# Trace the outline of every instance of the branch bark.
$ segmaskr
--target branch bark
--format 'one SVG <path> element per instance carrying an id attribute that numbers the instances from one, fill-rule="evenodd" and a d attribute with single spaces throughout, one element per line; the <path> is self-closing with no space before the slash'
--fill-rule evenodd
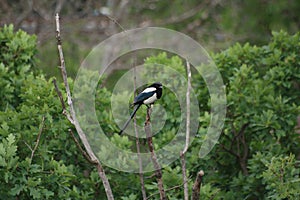
<path id="1" fill-rule="evenodd" d="M 45 118 L 43 115 L 42 120 L 42 121 L 40 125 L 39 132 L 37 138 L 36 143 L 34 147 L 31 152 L 30 163 L 31 163 L 34 156 L 36 150 L 37 150 L 40 140 L 41 135 L 44 127 Z"/>
<path id="2" fill-rule="evenodd" d="M 202 179 L 204 175 L 204 174 L 203 170 L 200 170 L 197 174 L 197 176 L 194 184 L 192 189 L 193 191 L 192 196 L 192 200 L 199 200 L 200 198 L 200 191 L 201 187 Z"/>
<path id="3" fill-rule="evenodd" d="M 176 185 L 172 187 L 165 189 L 165 193 L 166 192 L 179 188 L 181 188 L 183 186 L 184 182 L 182 184 L 178 185 Z M 153 193 L 155 194 L 151 194 L 151 195 L 146 198 L 149 199 L 150 199 L 154 196 L 160 193 Z"/>
<path id="4" fill-rule="evenodd" d="M 148 107 L 147 110 L 146 119 L 144 127 L 146 134 L 148 146 L 151 154 L 151 159 L 155 169 L 155 173 L 157 181 L 159 191 L 160 195 L 160 200 L 165 200 L 167 199 L 164 188 L 162 177 L 162 173 L 161 168 L 158 162 L 157 157 L 154 150 L 152 138 L 151 127 L 150 118 L 151 120 L 151 107 Z"/>
<path id="5" fill-rule="evenodd" d="M 182 151 L 180 154 L 180 156 L 182 168 L 183 183 L 184 193 L 184 200 L 188 200 L 188 195 L 189 197 L 188 190 L 188 184 L 187 179 L 186 168 L 185 153 L 184 155 Z"/>
<path id="6" fill-rule="evenodd" d="M 247 142 L 246 143 L 245 132 L 246 129 L 249 125 L 249 123 L 245 123 L 238 132 L 236 130 L 232 123 L 232 126 L 233 138 L 228 137 L 230 136 L 225 135 L 226 138 L 230 140 L 231 143 L 229 148 L 224 145 L 225 144 L 220 144 L 220 147 L 227 152 L 234 156 L 235 156 L 239 163 L 241 168 L 244 175 L 248 175 L 247 163 L 247 159 L 249 154 L 249 148 Z M 233 149 L 235 143 L 236 145 L 236 151 Z M 242 149 L 241 147 L 242 145 Z"/>
<path id="7" fill-rule="evenodd" d="M 63 80 L 67 96 L 67 103 L 69 107 L 69 111 L 67 111 L 66 107 L 62 109 L 64 109 L 63 115 L 64 114 L 65 114 L 70 122 L 74 125 L 76 129 L 80 139 L 85 148 L 85 150 L 91 161 L 96 165 L 98 172 L 98 174 L 102 181 L 106 194 L 108 200 L 112 200 L 114 199 L 113 195 L 108 179 L 100 162 L 93 152 L 85 134 L 81 128 L 79 123 L 76 117 L 75 111 L 73 106 L 71 94 L 69 85 L 67 79 L 67 75 L 64 57 L 62 48 L 62 44 L 60 32 L 60 27 L 59 16 L 57 13 L 55 17 L 56 21 L 56 37 L 60 63 L 60 67 Z M 59 98 L 62 99 L 61 93 L 58 92 Z M 59 91 L 58 88 L 56 85 L 56 90 Z M 62 106 L 64 107 L 65 105 L 62 102 Z"/>
<path id="8" fill-rule="evenodd" d="M 142 161 L 140 153 L 140 147 L 139 136 L 136 121 L 136 116 L 135 114 L 133 121 L 134 119 L 134 127 L 136 139 L 136 145 L 138 157 L 139 165 L 139 175 L 141 184 L 141 188 L 143 200 L 147 200 L 146 189 L 145 190 L 144 177 L 143 172 Z M 134 91 L 136 91 L 136 69 L 134 66 L 133 70 L 134 76 Z"/>
<path id="9" fill-rule="evenodd" d="M 185 153 L 187 152 L 189 144 L 190 136 L 190 99 L 191 81 L 191 73 L 190 64 L 187 60 L 186 62 L 187 70 L 187 83 L 186 102 L 186 139 L 184 148 L 182 152 L 180 152 L 181 163 L 182 165 L 182 171 L 183 179 L 184 185 L 183 183 L 184 189 L 184 200 L 188 200 L 189 199 L 188 188 L 187 176 L 186 172 L 186 168 Z"/>

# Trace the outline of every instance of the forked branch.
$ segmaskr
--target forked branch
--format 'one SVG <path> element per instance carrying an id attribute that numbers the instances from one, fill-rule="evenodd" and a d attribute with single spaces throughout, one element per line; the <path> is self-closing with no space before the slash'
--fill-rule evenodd
<path id="1" fill-rule="evenodd" d="M 86 153 L 90 159 L 87 159 L 91 162 L 95 164 L 98 171 L 98 174 L 102 181 L 106 194 L 108 200 L 112 200 L 114 199 L 110 185 L 108 179 L 105 174 L 104 170 L 100 162 L 93 152 L 85 134 L 81 128 L 79 123 L 76 117 L 74 108 L 71 95 L 70 88 L 67 79 L 67 74 L 66 70 L 65 61 L 62 48 L 62 43 L 60 31 L 60 25 L 59 16 L 57 13 L 55 17 L 56 21 L 56 34 L 57 46 L 59 55 L 60 65 L 61 72 L 67 96 L 67 100 L 68 108 L 65 107 L 67 106 L 63 103 L 62 98 L 63 100 L 62 95 L 57 86 L 55 80 L 54 82 L 55 88 L 58 95 L 62 104 L 63 109 L 63 113 L 67 118 L 75 127 L 81 141 L 85 149 Z M 85 153 L 82 154 L 85 155 Z"/>

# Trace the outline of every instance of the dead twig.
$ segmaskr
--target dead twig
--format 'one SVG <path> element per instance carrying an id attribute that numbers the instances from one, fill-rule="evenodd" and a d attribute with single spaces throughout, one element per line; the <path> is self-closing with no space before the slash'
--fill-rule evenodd
<path id="1" fill-rule="evenodd" d="M 85 148 L 86 153 L 88 156 L 90 161 L 96 165 L 98 172 L 98 174 L 102 181 L 106 194 L 108 200 L 112 200 L 114 199 L 112 191 L 107 177 L 100 162 L 93 152 L 85 134 L 81 128 L 79 123 L 76 117 L 75 110 L 73 106 L 71 94 L 69 85 L 67 79 L 67 74 L 66 70 L 64 57 L 62 48 L 62 44 L 60 32 L 60 27 L 59 16 L 57 13 L 55 17 L 56 21 L 56 37 L 60 63 L 60 67 L 63 80 L 67 96 L 67 103 L 69 107 L 69 111 L 67 111 L 66 107 L 62 109 L 64 109 L 64 113 L 67 117 L 67 118 L 75 127 L 81 141 Z M 61 101 L 62 102 L 62 97 L 61 93 L 57 92 L 59 91 L 57 86 L 56 85 L 56 90 Z M 62 105 L 63 108 L 65 106 L 63 102 Z M 84 152 L 83 150 L 82 148 L 82 152 Z M 55 85 L 55 80 L 54 83 Z"/>
<path id="2" fill-rule="evenodd" d="M 162 177 L 162 173 L 161 168 L 158 162 L 157 157 L 154 150 L 152 138 L 151 129 L 150 117 L 151 115 L 151 107 L 148 107 L 147 110 L 146 119 L 144 127 L 146 134 L 148 146 L 151 154 L 151 158 L 155 171 L 155 173 L 157 181 L 160 197 L 160 200 L 165 200 L 167 199 L 166 194 L 164 188 Z"/>
<path id="3" fill-rule="evenodd" d="M 44 127 L 45 118 L 43 115 L 42 119 L 39 129 L 39 131 L 36 142 L 34 147 L 31 151 L 30 164 L 38 147 L 40 140 L 41 135 Z"/>
<path id="4" fill-rule="evenodd" d="M 184 148 L 182 152 L 180 152 L 181 163 L 182 165 L 182 171 L 183 179 L 184 185 L 183 183 L 184 189 L 184 200 L 188 200 L 189 199 L 188 188 L 187 178 L 186 169 L 185 153 L 187 152 L 189 144 L 190 136 L 190 99 L 191 81 L 191 73 L 190 64 L 187 60 L 186 62 L 187 70 L 187 83 L 186 102 L 186 139 Z"/>
<path id="5" fill-rule="evenodd" d="M 224 145 L 225 144 L 220 144 L 220 147 L 227 152 L 236 157 L 236 158 L 239 162 L 241 168 L 243 172 L 243 174 L 248 175 L 247 162 L 247 160 L 249 152 L 249 148 L 247 142 L 246 143 L 245 132 L 246 128 L 249 126 L 249 122 L 248 122 L 244 124 L 243 125 L 239 131 L 237 132 L 232 123 L 231 125 L 233 134 L 233 138 L 231 138 L 227 135 L 224 134 L 224 135 L 231 143 L 229 148 Z M 236 151 L 233 149 L 235 143 L 236 145 Z M 241 146 L 241 144 L 242 145 L 242 149 Z M 242 152 L 241 149 L 243 150 Z"/>
<path id="6" fill-rule="evenodd" d="M 140 147 L 139 136 L 136 121 L 136 116 L 135 114 L 133 121 L 134 119 L 134 126 L 136 141 L 136 146 L 138 159 L 139 165 L 139 175 L 141 184 L 141 188 L 143 200 L 147 200 L 146 191 L 144 181 L 143 169 L 142 165 L 142 161 L 140 153 Z M 134 91 L 136 91 L 136 69 L 134 66 L 133 70 L 134 78 Z"/>
<path id="7" fill-rule="evenodd" d="M 75 136 L 72 130 L 73 129 L 68 129 L 70 134 L 74 141 L 77 147 L 86 159 L 92 164 L 97 164 L 97 162 L 91 159 L 87 153 L 81 146 L 78 140 Z"/>
<path id="8" fill-rule="evenodd" d="M 182 184 L 178 185 L 176 185 L 172 187 L 165 189 L 165 193 L 166 192 L 179 188 L 181 188 L 185 183 L 184 181 Z M 159 192 L 157 193 L 155 193 L 147 197 L 147 199 L 149 199 L 153 197 L 154 196 L 159 194 Z M 191 179 L 190 180 L 191 177 L 189 177 L 188 181 L 187 179 L 188 183 Z"/>
<path id="9" fill-rule="evenodd" d="M 197 174 L 197 176 L 194 184 L 192 190 L 193 191 L 192 196 L 192 200 L 199 200 L 200 198 L 200 191 L 201 187 L 202 179 L 204 175 L 204 174 L 203 170 L 200 170 Z"/>
<path id="10" fill-rule="evenodd" d="M 66 109 L 65 102 L 64 102 L 62 94 L 57 85 L 56 79 L 52 79 L 54 80 L 52 81 L 55 87 L 56 93 L 57 93 L 59 98 L 62 105 L 63 110 L 65 111 Z"/>

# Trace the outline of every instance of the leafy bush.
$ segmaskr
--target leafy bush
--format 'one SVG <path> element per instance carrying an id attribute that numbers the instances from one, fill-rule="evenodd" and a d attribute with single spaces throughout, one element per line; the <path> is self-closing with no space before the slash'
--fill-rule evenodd
<path id="1" fill-rule="evenodd" d="M 261 47 L 251 46 L 248 44 L 243 45 L 238 44 L 219 54 L 214 55 L 214 59 L 222 74 L 227 88 L 227 102 L 228 102 L 226 123 L 219 141 L 219 145 L 210 154 L 208 158 L 207 169 L 213 169 L 206 172 L 207 176 L 206 181 L 220 188 L 222 195 L 232 199 L 263 199 L 269 197 L 280 199 L 282 195 L 281 191 L 286 191 L 282 183 L 280 186 L 280 180 L 273 179 L 273 186 L 270 186 L 270 180 L 265 180 L 266 176 L 270 171 L 270 167 L 279 170 L 274 162 L 278 157 L 299 156 L 299 134 L 295 133 L 296 120 L 299 113 L 300 60 L 299 52 L 300 44 L 300 33 L 290 37 L 286 32 L 281 32 L 277 33 L 273 33 L 273 38 L 270 44 Z M 296 165 L 285 165 L 285 176 L 289 176 L 289 171 L 295 172 L 293 179 L 293 186 L 299 189 L 300 185 L 299 178 L 299 172 Z M 286 197 L 290 197 L 299 195 L 299 193 L 291 189 Z M 267 170 L 265 162 L 269 162 Z M 275 191 L 270 188 L 275 189 L 274 183 L 277 187 Z"/>
<path id="2" fill-rule="evenodd" d="M 95 172 L 89 164 L 82 158 L 73 142 L 68 135 L 68 128 L 71 127 L 69 123 L 62 114 L 62 108 L 52 83 L 52 79 L 46 80 L 39 70 L 35 70 L 36 62 L 34 56 L 36 52 L 36 41 L 34 36 L 29 36 L 25 32 L 21 31 L 14 33 L 12 26 L 5 26 L 0 31 L 1 44 L 0 49 L 1 62 L 0 63 L 0 84 L 3 89 L 0 93 L 1 97 L 0 108 L 0 177 L 1 186 L 0 189 L 0 196 L 4 199 L 52 199 L 56 198 L 63 199 L 85 199 L 100 196 L 105 192 L 96 192 L 95 188 L 100 187 L 97 183 L 98 179 L 95 179 Z M 37 139 L 41 130 L 41 134 L 39 144 Z"/>
<path id="3" fill-rule="evenodd" d="M 299 166 L 300 138 L 295 131 L 296 119 L 299 114 L 300 78 L 300 33 L 291 36 L 284 32 L 273 33 L 273 40 L 267 45 L 261 47 L 237 44 L 222 53 L 212 55 L 222 74 L 227 92 L 227 112 L 226 123 L 218 143 L 211 153 L 202 160 L 197 157 L 210 117 L 210 104 L 208 91 L 202 78 L 193 74 L 193 88 L 200 104 L 201 115 L 199 119 L 201 127 L 186 156 L 188 175 L 194 177 L 201 168 L 205 171 L 200 196 L 206 199 L 263 199 L 267 198 L 278 199 L 296 199 L 300 192 Z M 95 169 L 84 160 L 68 134 L 68 129 L 72 127 L 62 114 L 62 109 L 52 83 L 53 78 L 47 79 L 35 67 L 35 37 L 20 31 L 14 33 L 12 26 L 5 26 L 0 31 L 0 85 L 1 89 L 0 94 L 0 196 L 5 199 L 105 199 L 105 191 Z M 113 134 L 118 131 L 109 109 L 111 93 L 105 88 L 97 88 L 96 99 L 97 115 L 111 141 L 122 148 L 136 149 L 134 139 L 125 136 L 121 137 Z M 119 172 L 105 167 L 116 199 L 141 199 L 140 185 L 138 175 Z M 161 101 L 166 108 L 168 118 L 162 131 L 154 137 L 155 149 L 163 146 L 174 137 L 181 116 L 177 111 L 178 103 L 174 94 L 166 89 Z M 164 53 L 146 59 L 145 65 L 161 64 L 170 66 L 185 75 L 184 64 L 180 58 L 175 56 L 171 57 Z M 166 189 L 182 183 L 181 166 L 179 160 L 163 169 L 163 178 Z M 157 188 L 155 180 L 148 178 L 145 182 L 147 195 L 157 199 Z M 182 199 L 184 195 L 180 187 L 167 192 L 169 199 Z M 144 118 L 142 110 L 138 117 L 142 123 Z M 189 181 L 189 191 L 192 187 L 192 181 Z M 148 73 L 157 73 L 154 68 Z M 174 81 L 179 85 L 184 83 Z M 71 87 L 74 82 L 70 79 Z M 151 176 L 151 172 L 144 175 Z"/>

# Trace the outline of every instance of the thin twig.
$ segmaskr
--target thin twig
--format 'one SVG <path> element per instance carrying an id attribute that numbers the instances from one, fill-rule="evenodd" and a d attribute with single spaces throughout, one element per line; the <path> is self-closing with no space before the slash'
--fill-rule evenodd
<path id="1" fill-rule="evenodd" d="M 151 120 L 151 107 L 149 107 L 147 108 L 147 112 L 146 119 L 144 129 L 145 129 L 148 145 L 151 154 L 151 158 L 155 171 L 157 182 L 158 187 L 160 196 L 160 200 L 165 200 L 167 199 L 164 188 L 162 177 L 162 173 L 161 168 L 158 162 L 157 157 L 154 150 L 152 138 L 151 129 L 150 118 Z"/>
<path id="2" fill-rule="evenodd" d="M 248 175 L 247 163 L 247 158 L 249 153 L 249 149 L 248 145 L 246 141 L 245 134 L 245 132 L 246 128 L 251 124 L 248 122 L 244 124 L 243 125 L 239 131 L 238 130 L 238 133 L 232 123 L 231 126 L 233 134 L 233 138 L 231 138 L 228 136 L 224 134 L 225 137 L 230 140 L 231 144 L 230 143 L 230 148 L 227 148 L 224 144 L 220 144 L 220 147 L 227 152 L 235 156 L 237 160 L 238 160 L 243 173 L 243 174 Z M 233 148 L 234 144 L 236 144 L 236 150 L 235 152 Z M 241 151 L 241 145 L 243 145 L 243 154 Z"/>
<path id="3" fill-rule="evenodd" d="M 186 168 L 185 153 L 184 155 L 181 151 L 180 156 L 180 157 L 182 168 L 183 183 L 184 193 L 184 200 L 188 200 L 188 184 L 187 179 Z"/>
<path id="4" fill-rule="evenodd" d="M 168 19 L 164 19 L 162 23 L 159 24 L 159 26 L 167 25 L 177 23 L 179 23 L 190 18 L 195 16 L 196 14 L 201 13 L 201 12 L 206 4 L 207 4 L 211 1 L 205 0 L 207 1 L 202 1 L 201 4 L 198 5 L 194 7 L 190 10 L 185 12 L 181 15 L 177 15 L 173 16 L 172 17 Z"/>
<path id="5" fill-rule="evenodd" d="M 203 170 L 200 170 L 197 174 L 197 176 L 194 184 L 192 189 L 193 191 L 192 196 L 192 200 L 199 200 L 200 198 L 200 191 L 201 187 L 202 179 L 204 175 L 204 174 Z"/>
<path id="6" fill-rule="evenodd" d="M 176 185 L 172 187 L 165 189 L 165 193 L 166 192 L 179 188 L 181 188 L 183 185 L 184 184 L 186 183 L 184 181 L 182 184 L 178 185 Z M 147 197 L 147 199 L 149 199 L 154 196 L 159 194 L 159 192 L 155 193 L 153 193 L 153 194 Z M 186 181 L 189 182 L 191 179 L 190 178 Z"/>
<path id="7" fill-rule="evenodd" d="M 75 110 L 71 109 L 72 107 L 73 109 L 72 100 L 70 89 L 67 78 L 67 74 L 65 65 L 65 61 L 62 48 L 62 42 L 60 32 L 60 27 L 59 16 L 57 13 L 55 17 L 56 19 L 56 35 L 57 45 L 60 61 L 60 67 L 62 76 L 66 91 L 67 97 L 67 102 L 70 107 L 70 111 L 71 116 L 75 115 L 74 111 Z"/>
<path id="8" fill-rule="evenodd" d="M 184 200 L 188 200 L 189 199 L 188 188 L 187 177 L 186 166 L 185 155 L 188 149 L 190 137 L 190 99 L 191 81 L 191 73 L 190 64 L 187 60 L 186 62 L 187 70 L 187 82 L 186 101 L 186 139 L 184 148 L 182 152 L 180 152 L 181 163 L 182 165 L 182 171 L 183 179 L 184 185 L 183 183 L 184 189 Z"/>
<path id="9" fill-rule="evenodd" d="M 23 141 L 24 143 L 30 150 L 31 152 L 33 150 L 29 144 L 25 141 Z"/>
<path id="10" fill-rule="evenodd" d="M 186 139 L 185 146 L 182 153 L 185 154 L 187 151 L 189 145 L 190 135 L 190 99 L 191 81 L 191 73 L 190 64 L 187 60 L 186 62 L 187 66 L 187 84 L 186 101 L 186 133 Z"/>
<path id="11" fill-rule="evenodd" d="M 81 146 L 79 142 L 75 136 L 72 130 L 73 129 L 68 129 L 70 134 L 74 141 L 77 147 L 86 159 L 92 164 L 97 164 L 97 162 L 91 159 L 87 153 Z"/>
<path id="12" fill-rule="evenodd" d="M 98 172 L 98 174 L 102 181 L 106 194 L 108 200 L 112 200 L 114 199 L 112 191 L 107 177 L 100 162 L 93 152 L 85 134 L 81 128 L 77 119 L 73 105 L 72 100 L 70 89 L 67 79 L 67 75 L 64 58 L 62 49 L 62 45 L 60 31 L 60 27 L 59 16 L 57 13 L 55 17 L 56 21 L 56 37 L 59 56 L 60 63 L 60 67 L 63 80 L 67 96 L 67 101 L 69 108 L 69 112 L 65 109 L 65 114 L 70 122 L 74 125 L 81 141 L 85 148 L 86 152 L 90 159 L 94 164 L 95 161 Z M 59 96 L 59 91 L 58 94 Z"/>
<path id="13" fill-rule="evenodd" d="M 55 89 L 58 95 L 64 111 L 65 109 L 66 111 L 66 108 L 63 98 L 62 94 L 57 85 L 56 79 L 52 79 L 54 80 L 52 81 L 55 87 Z"/>
<path id="14" fill-rule="evenodd" d="M 144 177 L 147 179 L 151 179 L 157 175 L 154 173 L 149 176 Z"/>
<path id="15" fill-rule="evenodd" d="M 45 118 L 43 115 L 42 119 L 39 129 L 39 131 L 35 145 L 31 152 L 30 162 L 31 162 L 34 156 L 36 150 L 37 150 L 40 140 L 41 135 L 44 127 Z"/>
<path id="16" fill-rule="evenodd" d="M 57 85 L 56 79 L 52 79 L 54 80 L 52 81 L 54 85 L 56 93 L 57 93 L 61 103 L 63 110 L 63 112 L 62 112 L 73 125 L 73 120 L 70 114 L 67 110 L 65 104 L 65 102 L 64 102 L 62 94 L 58 86 Z"/>
<path id="17" fill-rule="evenodd" d="M 141 185 L 142 194 L 143 200 L 145 200 L 147 199 L 145 186 L 144 181 L 143 171 L 141 155 L 140 154 L 140 147 L 139 136 L 137 127 L 136 114 L 134 117 L 134 127 L 136 139 L 136 143 L 137 153 L 139 165 L 139 174 Z M 135 66 L 133 70 L 134 76 L 134 91 L 136 91 L 136 70 Z"/>

